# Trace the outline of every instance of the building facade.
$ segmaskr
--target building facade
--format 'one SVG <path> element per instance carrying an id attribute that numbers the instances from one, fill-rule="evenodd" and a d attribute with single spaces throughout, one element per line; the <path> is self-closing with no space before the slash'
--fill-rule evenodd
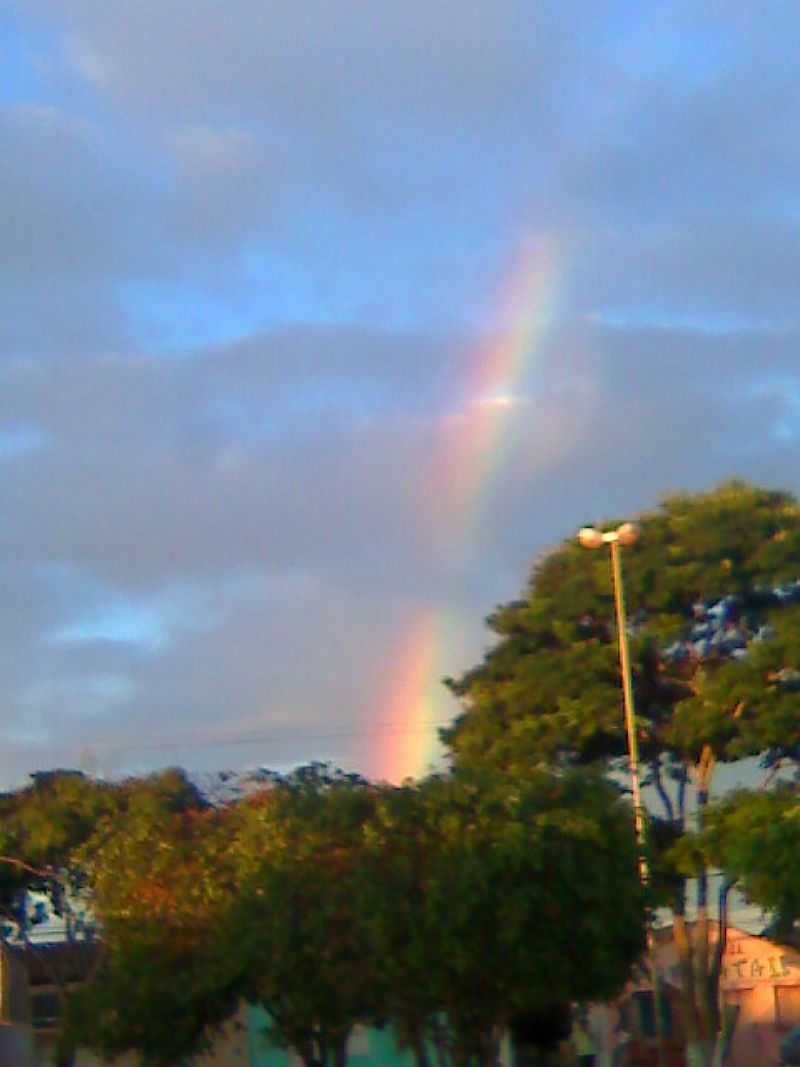
<path id="1" fill-rule="evenodd" d="M 777 1067 L 780 1043 L 792 1028 L 800 1025 L 800 952 L 729 926 L 721 982 L 721 999 L 739 1010 L 728 1067 Z M 52 1067 L 61 1023 L 61 990 L 83 982 L 96 964 L 96 946 L 61 943 L 28 950 L 3 945 L 0 951 L 0 1067 Z M 591 1015 L 597 1053 L 596 1067 L 613 1067 L 615 1045 L 621 1029 L 629 1034 L 628 1063 L 633 1067 L 648 1067 L 657 1063 L 655 1017 L 652 990 L 645 980 L 631 983 L 615 1005 L 596 1006 Z M 244 1005 L 216 1037 L 211 1051 L 180 1067 L 303 1067 L 295 1052 L 277 1047 L 269 1038 L 269 1021 L 263 1009 Z M 670 1067 L 683 1067 L 684 1029 L 681 1016 L 680 968 L 669 930 L 659 938 L 657 957 L 662 989 L 661 1013 Z M 347 1050 L 350 1067 L 414 1067 L 413 1055 L 399 1048 L 391 1028 L 375 1029 L 355 1027 Z M 101 1067 L 101 1060 L 83 1048 L 76 1053 L 74 1067 Z M 514 1067 L 515 1057 L 507 1040 L 502 1045 L 500 1067 Z M 139 1067 L 138 1057 L 130 1055 L 117 1059 L 112 1067 Z M 563 1063 L 570 1061 L 569 1049 L 564 1049 Z"/>
<path id="2" fill-rule="evenodd" d="M 800 1025 L 800 954 L 797 950 L 729 926 L 722 964 L 720 994 L 722 1002 L 739 1009 L 727 1067 L 777 1067 L 780 1061 L 780 1043 L 793 1027 Z M 631 1037 L 628 1059 L 632 1067 L 653 1067 L 657 1062 L 655 1006 L 650 982 L 643 976 L 641 981 L 631 983 L 616 1005 L 598 1007 L 593 1014 L 599 1052 L 597 1067 L 609 1067 L 613 1064 L 615 1036 L 622 1027 Z M 670 1067 L 683 1067 L 685 1038 L 680 992 L 681 970 L 670 930 L 660 932 L 656 955 L 660 983 L 662 1031 Z M 717 926 L 712 929 L 712 940 L 716 942 Z"/>

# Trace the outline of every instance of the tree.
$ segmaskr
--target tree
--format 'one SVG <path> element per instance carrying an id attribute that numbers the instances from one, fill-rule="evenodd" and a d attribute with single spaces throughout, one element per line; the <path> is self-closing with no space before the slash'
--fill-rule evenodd
<path id="1" fill-rule="evenodd" d="M 99 821 L 118 807 L 116 788 L 87 778 L 81 772 L 59 769 L 33 774 L 29 785 L 0 797 L 0 911 L 5 924 L 5 939 L 23 946 L 25 954 L 45 972 L 56 989 L 62 1018 L 67 1016 L 76 971 L 84 972 L 82 978 L 90 980 L 101 959 L 101 948 L 95 938 L 94 921 L 85 910 L 85 887 L 80 869 L 73 861 L 73 854 L 94 831 Z M 32 928 L 55 917 L 61 920 L 66 944 L 58 952 L 31 939 Z M 67 1035 L 63 1035 L 56 1052 L 58 1067 L 72 1067 L 75 1048 Z"/>
<path id="2" fill-rule="evenodd" d="M 791 495 L 733 482 L 706 494 L 669 496 L 656 511 L 640 516 L 641 538 L 635 547 L 625 550 L 624 563 L 641 756 L 668 835 L 681 837 L 706 819 L 715 769 L 719 764 L 757 755 L 768 770 L 800 757 L 800 719 L 797 702 L 800 662 L 800 509 Z M 443 735 L 456 767 L 495 767 L 522 778 L 531 764 L 562 766 L 599 763 L 609 771 L 624 771 L 625 740 L 620 697 L 610 569 L 605 554 L 587 552 L 571 539 L 536 563 L 524 598 L 499 608 L 488 621 L 498 640 L 479 666 L 448 684 L 463 704 L 463 713 Z M 670 900 L 675 941 L 680 959 L 689 1056 L 693 1063 L 711 1063 L 721 1026 L 717 997 L 724 940 L 724 907 L 719 938 L 714 944 L 708 910 L 709 867 L 702 861 L 696 871 L 696 924 L 686 923 L 688 881 L 677 879 Z"/>
<path id="3" fill-rule="evenodd" d="M 37 807 L 25 825 L 38 827 L 42 842 L 57 842 L 62 864 L 87 891 L 104 941 L 98 978 L 69 998 L 65 1049 L 84 1044 L 108 1057 L 135 1050 L 149 1067 L 162 1067 L 207 1049 L 216 1029 L 244 999 L 263 1006 L 270 1020 L 270 1039 L 297 1050 L 309 1067 L 344 1067 L 349 1033 L 356 1024 L 392 1021 L 423 1067 L 434 1037 L 442 1064 L 479 1067 L 495 1062 L 497 1032 L 536 1013 L 557 1017 L 571 1000 L 618 991 L 642 945 L 643 913 L 629 810 L 615 789 L 591 771 L 539 772 L 520 784 L 494 774 L 465 772 L 395 789 L 314 764 L 271 783 L 270 788 L 219 807 L 208 806 L 179 771 L 116 785 L 75 833 L 59 836 L 66 812 Z M 587 949 L 585 959 L 574 954 L 576 939 Z"/>
<path id="4" fill-rule="evenodd" d="M 369 875 L 362 846 L 364 831 L 375 804 L 376 790 L 362 779 L 318 764 L 305 767 L 273 785 L 270 790 L 240 803 L 236 815 L 238 824 L 230 852 L 234 860 L 236 889 L 225 925 L 226 936 L 241 955 L 244 997 L 263 1007 L 270 1019 L 269 1038 L 279 1045 L 293 1047 L 308 1067 L 342 1066 L 346 1061 L 348 1037 L 356 1023 L 377 1019 L 381 1012 L 381 962 L 370 946 L 367 918 L 362 907 L 365 880 Z"/>
<path id="5" fill-rule="evenodd" d="M 589 772 L 539 773 L 520 786 L 492 774 L 449 776 L 399 788 L 373 786 L 356 777 L 312 765 L 237 807 L 239 826 L 230 847 L 237 873 L 226 937 L 242 952 L 245 996 L 267 1010 L 271 1039 L 296 1049 L 309 1067 L 345 1063 L 348 1036 L 356 1023 L 392 1022 L 400 1039 L 426 1067 L 432 1045 L 443 1062 L 478 1067 L 495 1062 L 497 1034 L 515 1017 L 532 1008 L 559 1010 L 573 999 L 619 991 L 643 945 L 643 908 L 630 815 L 617 790 Z M 587 946 L 585 956 L 575 957 L 575 939 Z"/>
<path id="6" fill-rule="evenodd" d="M 69 892 L 80 892 L 79 875 L 71 861 L 74 850 L 88 839 L 101 819 L 116 807 L 115 788 L 87 778 L 80 772 L 64 770 L 33 773 L 29 786 L 0 796 L 0 907 L 4 919 L 10 926 L 9 935 L 25 941 L 30 925 L 30 894 L 35 893 L 47 901 L 48 911 L 64 920 L 66 938 L 71 939 L 82 932 Z"/>
<path id="7" fill-rule="evenodd" d="M 148 1067 L 165 1067 L 208 1048 L 215 1028 L 230 1016 L 238 1003 L 238 963 L 233 949 L 221 938 L 221 913 L 230 891 L 224 863 L 227 813 L 211 809 L 181 771 L 169 771 L 143 779 L 128 780 L 116 787 L 116 809 L 97 821 L 90 836 L 71 857 L 89 891 L 91 908 L 102 931 L 103 954 L 97 981 L 89 982 L 70 998 L 65 1036 L 72 1045 L 83 1044 L 110 1058 L 131 1050 L 140 1054 Z"/>
<path id="8" fill-rule="evenodd" d="M 787 943 L 800 943 L 800 822 L 800 782 L 780 782 L 772 792 L 738 790 L 709 811 L 703 842 L 708 860 L 725 870 L 737 883 L 746 897 L 774 915 L 770 936 Z"/>
<path id="9" fill-rule="evenodd" d="M 106 947 L 101 980 L 75 997 L 71 1013 L 73 1038 L 108 1056 L 136 1050 L 150 1067 L 163 1067 L 207 1049 L 217 1028 L 231 1016 L 242 999 L 264 1006 L 271 1020 L 270 1037 L 279 1044 L 294 1047 L 310 1067 L 345 1062 L 347 1037 L 355 1023 L 372 1016 L 380 984 L 375 960 L 365 948 L 363 916 L 358 907 L 358 885 L 364 874 L 358 844 L 373 803 L 373 791 L 364 780 L 314 764 L 284 778 L 270 774 L 267 788 L 212 807 L 195 790 L 174 789 L 172 779 L 130 783 L 120 817 L 101 821 L 79 855 Z"/>
<path id="10" fill-rule="evenodd" d="M 0 796 L 0 907 L 8 939 L 23 945 L 26 953 L 37 961 L 57 989 L 63 1019 L 67 1019 L 78 1006 L 72 993 L 77 971 L 90 990 L 97 971 L 105 965 L 106 937 L 100 943 L 96 937 L 97 900 L 90 876 L 89 854 L 96 858 L 103 843 L 120 834 L 123 827 L 136 820 L 136 813 L 186 810 L 201 803 L 200 796 L 182 772 L 173 770 L 149 777 L 114 784 L 94 780 L 75 770 L 59 769 L 34 773 L 30 785 Z M 91 951 L 76 943 L 73 950 L 52 952 L 31 939 L 31 926 L 57 916 L 62 921 L 66 942 L 92 942 Z M 69 1025 L 63 1030 L 57 1052 L 59 1067 L 72 1064 L 78 1035 Z M 124 883 L 127 864 L 119 861 L 110 872 L 110 883 Z"/>
<path id="11" fill-rule="evenodd" d="M 622 988 L 643 945 L 643 901 L 637 876 L 632 820 L 616 789 L 589 772 L 554 773 L 542 770 L 518 782 L 490 772 L 461 772 L 384 794 L 371 824 L 368 845 L 374 856 L 377 874 L 368 884 L 382 894 L 365 909 L 372 918 L 373 939 L 385 971 L 387 1010 L 423 1065 L 427 1037 L 458 1067 L 496 1064 L 498 1035 L 527 1017 L 561 1017 L 571 1001 L 614 995 Z"/>
<path id="12" fill-rule="evenodd" d="M 540 1064 L 545 1067 L 562 1042 L 569 1038 L 572 1027 L 572 1012 L 569 1003 L 543 1010 L 529 1011 L 513 1018 L 509 1026 L 516 1054 L 516 1063 L 528 1067 Z"/>

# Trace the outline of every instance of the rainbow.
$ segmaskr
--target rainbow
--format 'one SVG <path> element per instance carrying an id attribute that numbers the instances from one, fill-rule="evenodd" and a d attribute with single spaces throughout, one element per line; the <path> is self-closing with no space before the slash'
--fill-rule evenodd
<path id="1" fill-rule="evenodd" d="M 436 739 L 434 723 L 441 717 L 437 707 L 441 701 L 435 688 L 440 687 L 437 670 L 440 641 L 440 614 L 431 607 L 417 613 L 392 650 L 392 658 L 388 666 L 391 680 L 380 703 L 380 747 L 378 755 L 378 778 L 398 783 L 406 778 L 420 774 L 435 755 Z"/>
<path id="2" fill-rule="evenodd" d="M 463 408 L 442 418 L 437 446 L 420 484 L 420 508 L 427 511 L 436 534 L 463 566 L 468 563 L 483 502 L 507 456 L 504 434 L 511 417 L 529 402 L 519 389 L 540 358 L 542 342 L 551 327 L 563 272 L 559 250 L 550 239 L 526 240 L 515 253 L 492 318 L 499 341 L 476 345 L 470 352 L 461 394 L 465 397 Z M 388 727 L 378 756 L 379 778 L 396 782 L 425 773 L 441 760 L 436 724 L 450 714 L 440 677 L 448 670 L 443 660 L 451 641 L 452 619 L 441 607 L 428 605 L 419 610 L 398 639 L 388 674 L 390 681 L 378 702 L 380 722 Z"/>

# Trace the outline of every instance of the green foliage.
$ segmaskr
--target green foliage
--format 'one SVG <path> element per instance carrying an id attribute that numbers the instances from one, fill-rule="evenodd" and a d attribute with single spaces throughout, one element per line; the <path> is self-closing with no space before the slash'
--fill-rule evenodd
<path id="1" fill-rule="evenodd" d="M 31 784 L 18 791 L 0 796 L 0 905 L 3 918 L 10 923 L 15 934 L 25 936 L 29 922 L 28 893 L 35 892 L 48 898 L 50 910 L 59 916 L 69 917 L 69 893 L 81 890 L 81 869 L 72 862 L 73 852 L 91 836 L 99 822 L 117 808 L 116 788 L 88 779 L 79 772 L 58 770 L 33 775 Z"/>
<path id="2" fill-rule="evenodd" d="M 13 936 L 26 940 L 31 922 L 30 893 L 46 896 L 50 911 L 65 920 L 67 938 L 94 937 L 96 920 L 102 922 L 105 946 L 103 982 L 89 984 L 77 997 L 57 974 L 53 975 L 72 1022 L 63 1038 L 65 1051 L 82 1039 L 109 1052 L 145 1046 L 149 1055 L 162 1035 L 174 1051 L 194 1024 L 192 1012 L 183 1010 L 181 1026 L 173 1025 L 167 1013 L 177 996 L 189 997 L 188 986 L 174 982 L 196 945 L 171 936 L 168 949 L 163 948 L 169 909 L 156 918 L 155 901 L 181 873 L 185 883 L 184 902 L 192 900 L 202 882 L 191 877 L 197 866 L 197 840 L 178 826 L 201 812 L 203 800 L 181 770 L 170 770 L 145 778 L 110 784 L 90 779 L 79 772 L 62 769 L 34 774 L 28 787 L 0 796 L 0 911 Z M 87 924 L 76 905 L 88 903 L 93 911 Z M 201 1033 L 213 1014 L 203 1006 Z M 175 862 L 180 842 L 185 841 L 182 863 Z M 137 1006 L 135 1011 L 122 1010 L 124 1005 Z"/>
<path id="3" fill-rule="evenodd" d="M 105 1058 L 112 1059 L 128 1051 L 135 1051 L 149 1067 L 171 1067 L 210 1048 L 216 1030 L 233 1012 L 237 1005 L 237 996 L 229 975 L 220 965 L 219 945 L 195 944 L 189 949 L 183 940 L 172 940 L 168 932 L 154 925 L 116 939 L 109 945 L 98 980 L 74 993 L 69 1002 L 69 1039 L 72 1044 L 89 1046 Z"/>
<path id="4" fill-rule="evenodd" d="M 697 845 L 704 849 L 709 859 L 737 879 L 743 892 L 751 901 L 776 914 L 789 927 L 800 918 L 800 789 L 797 784 L 781 783 L 771 792 L 737 791 L 708 813 L 705 832 Z"/>
<path id="5" fill-rule="evenodd" d="M 358 1021 L 376 1017 L 380 1013 L 382 985 L 380 961 L 370 949 L 367 918 L 360 906 L 369 872 L 362 847 L 366 823 L 374 810 L 376 791 L 360 778 L 331 771 L 320 765 L 302 769 L 253 801 L 241 804 L 235 815 L 235 836 L 229 845 L 236 887 L 225 921 L 226 937 L 237 946 L 242 970 L 242 992 L 250 1001 L 262 1004 L 272 1020 L 271 1037 L 274 1042 L 295 1047 L 307 1062 L 325 1062 L 329 1055 L 342 1055 L 349 1032 Z"/>
<path id="6" fill-rule="evenodd" d="M 392 891 L 382 904 L 374 895 L 368 910 L 389 986 L 388 1011 L 412 1034 L 442 1011 L 446 1014 L 449 1050 L 456 1062 L 484 1061 L 492 1034 L 522 1014 L 555 1010 L 571 1000 L 610 996 L 619 991 L 643 947 L 643 903 L 638 878 L 630 812 L 612 787 L 587 773 L 554 774 L 542 771 L 514 783 L 504 775 L 463 772 L 383 795 L 370 829 L 368 844 L 376 863 L 375 892 Z"/>
<path id="7" fill-rule="evenodd" d="M 786 915 L 796 915 L 794 818 L 785 798 L 744 796 L 718 816 L 709 798 L 716 765 L 756 756 L 765 768 L 800 759 L 800 608 L 800 508 L 790 495 L 734 481 L 706 494 L 669 496 L 656 511 L 639 516 L 639 542 L 621 550 L 640 755 L 645 783 L 664 817 L 649 824 L 652 899 L 672 907 L 683 989 L 683 1009 L 688 1040 L 709 1057 L 720 1028 L 718 1005 L 719 958 L 710 941 L 707 900 L 709 864 L 719 862 L 731 877 L 740 878 L 751 897 Z M 488 621 L 498 640 L 479 665 L 448 685 L 462 703 L 463 713 L 443 734 L 457 772 L 499 769 L 513 780 L 526 778 L 531 767 L 597 766 L 627 778 L 627 744 L 622 707 L 611 569 L 607 551 L 588 551 L 573 538 L 536 563 L 524 598 L 497 609 Z M 756 864 L 758 834 L 762 830 L 781 873 L 771 890 Z M 694 879 L 698 919 L 692 929 L 686 928 L 686 903 Z M 732 836 L 722 829 L 734 826 L 743 833 L 734 848 Z M 769 819 L 779 808 L 782 819 L 770 825 Z M 703 835 L 704 826 L 714 826 L 714 837 Z"/>
<path id="8" fill-rule="evenodd" d="M 789 495 L 733 482 L 707 494 L 669 496 L 658 511 L 640 516 L 641 536 L 636 546 L 624 550 L 625 591 L 632 632 L 632 653 L 641 749 L 645 759 L 657 760 L 669 753 L 682 763 L 693 763 L 709 745 L 717 762 L 768 752 L 800 755 L 800 736 L 792 671 L 800 671 L 800 617 L 797 609 L 787 609 L 768 595 L 773 585 L 800 578 L 800 509 Z M 589 552 L 572 540 L 542 559 L 532 571 L 526 598 L 498 609 L 487 621 L 499 639 L 480 665 L 448 685 L 464 704 L 464 714 L 442 734 L 458 765 L 502 767 L 516 773 L 532 762 L 555 763 L 619 759 L 625 752 L 609 561 L 605 552 Z M 670 658 L 665 649 L 686 631 L 694 603 L 735 595 L 746 622 L 772 625 L 776 638 L 753 648 L 746 659 L 727 659 L 715 651 Z"/>
<path id="9" fill-rule="evenodd" d="M 182 771 L 168 771 L 150 778 L 129 780 L 115 788 L 115 808 L 100 815 L 93 832 L 72 855 L 89 889 L 92 908 L 102 930 L 104 954 L 98 977 L 70 998 L 67 1033 L 72 1044 L 85 1044 L 109 1058 L 130 1051 L 139 1052 L 150 1067 L 166 1067 L 207 1048 L 215 1028 L 237 1007 L 239 970 L 235 950 L 220 937 L 222 913 L 233 886 L 224 867 L 227 814 L 208 809 Z"/>
<path id="10" fill-rule="evenodd" d="M 263 1005 L 271 1019 L 270 1040 L 295 1048 L 309 1065 L 343 1064 L 348 1034 L 356 1023 L 393 1021 L 402 1039 L 424 1060 L 426 1040 L 438 1040 L 440 1051 L 455 1064 L 487 1062 L 497 1030 L 515 1018 L 556 1012 L 572 1000 L 614 994 L 623 985 L 643 945 L 643 898 L 637 875 L 630 811 L 615 788 L 590 771 L 536 772 L 516 782 L 497 774 L 465 772 L 395 789 L 316 765 L 274 782 L 263 792 L 216 810 L 204 807 L 174 774 L 117 786 L 112 809 L 100 808 L 94 832 L 73 851 L 70 862 L 82 870 L 103 935 L 104 955 L 98 979 L 70 998 L 67 1043 L 88 1045 L 108 1058 L 134 1050 L 152 1067 L 163 1067 L 203 1051 L 242 998 Z"/>

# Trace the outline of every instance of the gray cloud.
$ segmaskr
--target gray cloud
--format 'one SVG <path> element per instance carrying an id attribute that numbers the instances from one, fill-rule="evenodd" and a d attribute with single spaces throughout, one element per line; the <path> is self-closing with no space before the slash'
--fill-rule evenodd
<path id="1" fill-rule="evenodd" d="M 291 394 L 332 365 L 341 388 L 398 373 L 409 395 L 431 389 L 430 341 L 410 336 L 370 339 L 375 362 L 362 359 L 348 329 L 294 337 L 301 370 L 294 366 L 285 335 L 176 363 L 128 360 L 38 364 L 3 394 L 8 411 L 46 428 L 50 444 L 0 463 L 0 481 L 8 509 L 2 532 L 3 557 L 14 562 L 14 583 L 0 608 L 7 657 L 2 688 L 18 733 L 6 759 L 17 768 L 54 753 L 62 760 L 87 745 L 113 770 L 174 758 L 208 766 L 221 761 L 290 760 L 319 752 L 368 761 L 383 687 L 392 668 L 392 650 L 419 611 L 450 609 L 468 622 L 448 669 L 459 670 L 481 647 L 480 619 L 496 600 L 517 593 L 532 555 L 587 519 L 636 511 L 671 486 L 703 487 L 734 473 L 797 485 L 796 449 L 774 429 L 783 421 L 795 435 L 800 384 L 790 338 L 768 334 L 757 339 L 654 330 L 622 331 L 575 325 L 547 341 L 539 371 L 527 385 L 529 402 L 506 418 L 503 469 L 485 486 L 478 520 L 466 511 L 445 528 L 432 526 L 418 489 L 443 443 L 433 405 L 426 413 L 411 406 L 365 420 L 345 402 L 331 415 L 286 412 Z M 101 639 L 85 620 L 149 606 L 166 627 L 166 641 L 153 643 L 134 631 Z M 199 433 L 209 396 L 224 407 L 226 391 L 247 395 L 274 432 L 249 434 L 251 415 L 213 432 Z M 254 357 L 274 347 L 283 354 L 277 365 Z M 441 715 L 452 709 L 442 693 Z"/>
<path id="2" fill-rule="evenodd" d="M 800 20 L 788 6 L 696 3 L 645 6 L 493 3 L 256 4 L 248 0 L 123 4 L 84 0 L 32 0 L 23 12 L 38 48 L 30 96 L 0 108 L 0 485 L 1 497 L 0 697 L 9 734 L 0 776 L 74 759 L 87 747 L 113 771 L 175 759 L 206 766 L 258 760 L 279 763 L 326 754 L 366 771 L 378 770 L 376 721 L 414 619 L 452 616 L 441 672 L 465 668 L 483 647 L 482 615 L 522 587 L 531 557 L 587 520 L 632 514 L 672 487 L 701 488 L 735 474 L 795 489 L 800 483 L 796 199 L 798 78 L 786 51 Z M 519 343 L 495 317 L 520 245 L 533 235 L 551 250 L 552 319 L 510 381 L 494 382 L 489 370 Z M 515 394 L 516 404 L 487 412 L 479 383 Z M 531 290 L 513 313 L 543 300 Z M 435 713 L 453 710 L 442 693 Z"/>

